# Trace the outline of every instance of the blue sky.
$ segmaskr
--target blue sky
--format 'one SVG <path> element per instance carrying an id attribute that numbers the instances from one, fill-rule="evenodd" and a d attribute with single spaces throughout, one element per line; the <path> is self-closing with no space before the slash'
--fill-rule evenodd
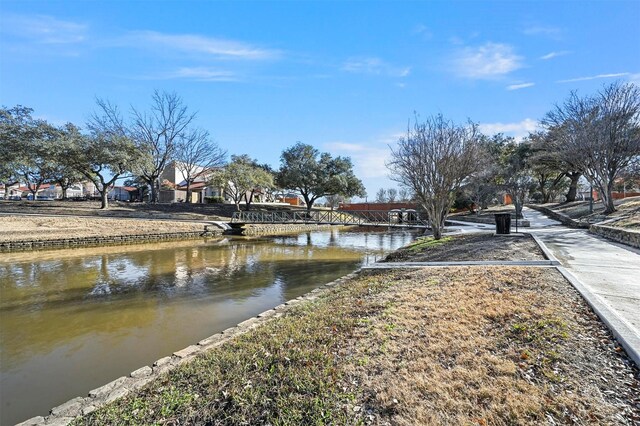
<path id="1" fill-rule="evenodd" d="M 35 109 L 34 115 L 60 125 L 68 120 L 81 126 L 94 108 L 96 96 L 106 98 L 127 110 L 130 105 L 145 109 L 154 89 L 176 91 L 198 115 L 197 124 L 210 131 L 215 141 L 232 154 L 247 154 L 277 167 L 281 150 L 301 140 L 322 150 L 350 156 L 372 199 L 379 187 L 397 186 L 388 179 L 384 162 L 392 145 L 402 133 L 414 111 L 424 116 L 440 112 L 459 123 L 470 117 L 488 134 L 500 132 L 519 137 L 534 129 L 542 115 L 572 90 L 587 94 L 616 79 L 640 83 L 640 1 L 431 1 L 334 1 L 224 2 L 202 1 L 1 1 L 0 6 L 0 105 L 25 105 Z"/>

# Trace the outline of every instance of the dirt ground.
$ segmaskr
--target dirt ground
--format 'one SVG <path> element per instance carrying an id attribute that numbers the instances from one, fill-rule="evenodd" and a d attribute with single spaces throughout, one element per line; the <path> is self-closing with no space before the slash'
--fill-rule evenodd
<path id="1" fill-rule="evenodd" d="M 61 216 L 34 216 L 0 215 L 0 242 L 11 241 L 38 241 L 71 238 L 76 238 L 104 236 L 152 234 L 183 232 L 202 232 L 204 228 L 204 222 L 196 222 L 130 219 L 122 218 L 109 218 Z"/>
<path id="2" fill-rule="evenodd" d="M 445 236 L 440 242 L 430 238 L 420 239 L 406 247 L 390 254 L 385 261 L 390 262 L 416 262 L 451 261 L 498 260 L 545 260 L 543 253 L 530 235 L 518 236 L 500 236 L 487 233 L 480 234 L 466 234 L 451 236 Z"/>

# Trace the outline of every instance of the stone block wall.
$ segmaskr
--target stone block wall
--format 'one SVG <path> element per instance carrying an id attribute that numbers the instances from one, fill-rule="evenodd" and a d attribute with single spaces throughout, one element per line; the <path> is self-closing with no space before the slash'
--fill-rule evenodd
<path id="1" fill-rule="evenodd" d="M 194 239 L 210 237 L 222 235 L 222 230 L 214 230 L 200 232 L 184 232 L 130 235 L 102 236 L 75 238 L 56 239 L 46 240 L 33 240 L 11 241 L 0 242 L 0 252 L 27 251 L 25 250 L 48 249 L 86 247 L 109 245 L 119 245 L 166 241 L 173 240 Z"/>
<path id="2" fill-rule="evenodd" d="M 591 225 L 588 231 L 594 234 L 599 235 L 617 242 L 631 246 L 636 248 L 640 248 L 640 230 L 631 230 L 603 225 Z"/>

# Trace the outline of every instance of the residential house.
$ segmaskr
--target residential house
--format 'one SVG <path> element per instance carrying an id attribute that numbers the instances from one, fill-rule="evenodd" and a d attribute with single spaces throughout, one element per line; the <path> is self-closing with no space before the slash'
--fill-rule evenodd
<path id="1" fill-rule="evenodd" d="M 138 188 L 127 186 L 113 186 L 108 193 L 108 198 L 112 200 L 121 201 L 133 201 L 135 197 L 133 193 L 137 193 Z"/>
<path id="2" fill-rule="evenodd" d="M 192 192 L 191 200 L 186 200 L 187 196 L 187 182 L 184 174 L 173 160 L 164 170 L 160 177 L 160 181 L 159 202 L 179 202 L 204 203 L 206 197 L 216 197 L 223 196 L 223 192 L 221 188 L 216 188 L 208 184 L 208 181 L 212 171 L 199 166 L 196 170 L 196 177 L 189 187 Z"/>

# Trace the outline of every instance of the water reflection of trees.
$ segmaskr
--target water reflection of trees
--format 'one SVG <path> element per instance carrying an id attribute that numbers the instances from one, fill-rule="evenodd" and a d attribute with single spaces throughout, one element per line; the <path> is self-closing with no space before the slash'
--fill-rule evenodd
<path id="1" fill-rule="evenodd" d="M 243 303 L 260 297 L 267 292 L 276 304 L 304 293 L 312 288 L 350 272 L 359 265 L 368 250 L 376 253 L 406 244 L 415 236 L 409 233 L 366 233 L 335 231 L 269 239 L 247 240 L 231 240 L 226 243 L 175 247 L 129 253 L 114 252 L 98 255 L 71 257 L 41 261 L 37 259 L 9 264 L 0 262 L 0 313 L 3 354 L 18 358 L 25 352 L 45 351 L 79 337 L 105 333 L 114 333 L 134 327 L 151 327 L 157 320 L 160 305 L 165 314 L 178 315 L 196 304 Z"/>

